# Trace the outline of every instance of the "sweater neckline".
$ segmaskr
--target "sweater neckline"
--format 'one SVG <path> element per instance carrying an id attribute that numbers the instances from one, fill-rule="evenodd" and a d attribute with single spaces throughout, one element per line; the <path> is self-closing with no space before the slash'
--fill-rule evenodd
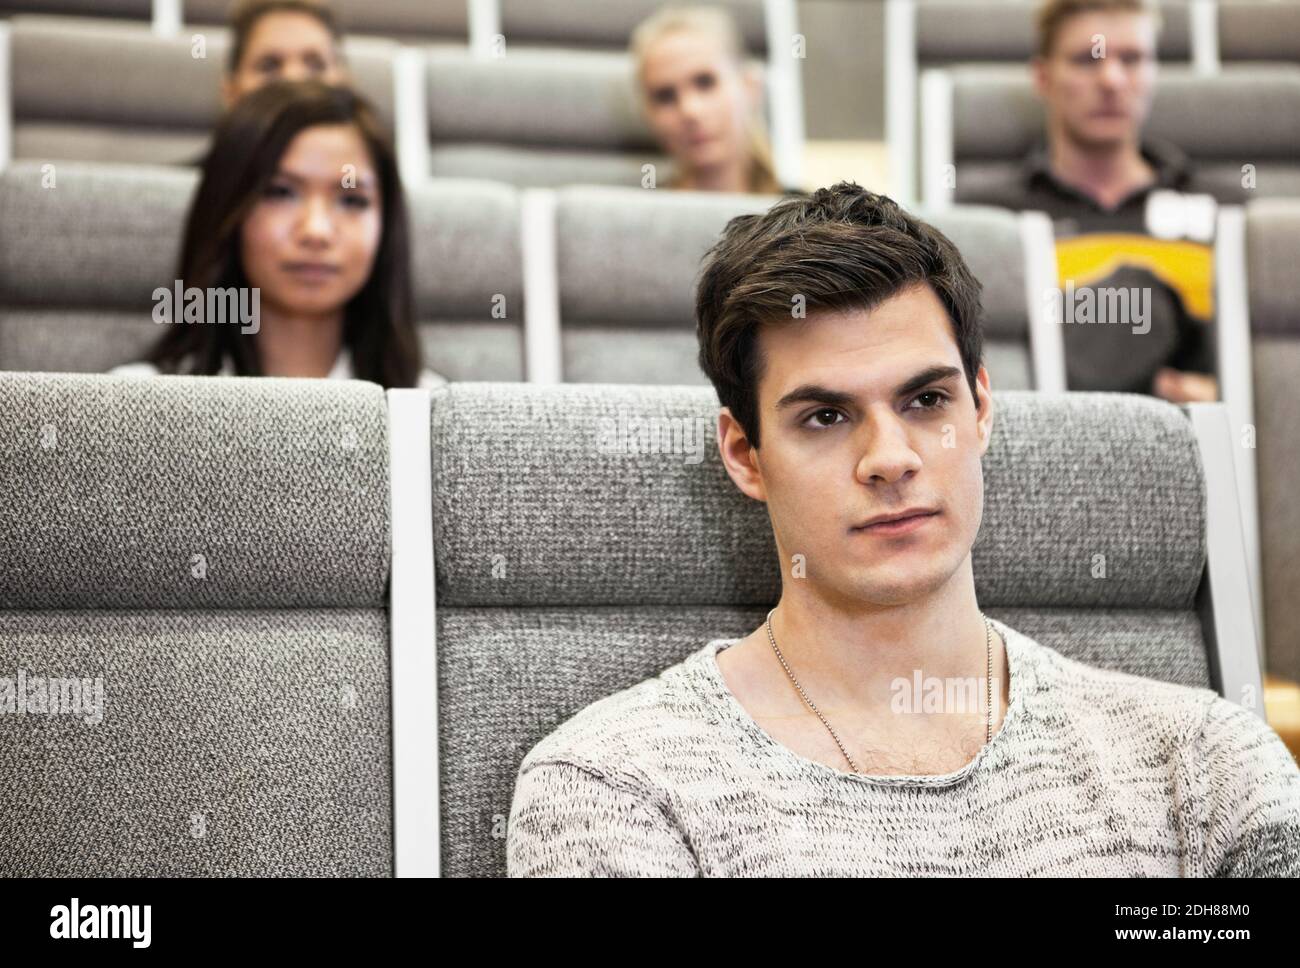
<path id="1" fill-rule="evenodd" d="M 866 774 L 837 769 L 797 753 L 768 734 L 753 718 L 728 687 L 717 662 L 717 653 L 739 642 L 740 638 L 711 639 L 700 652 L 701 665 L 712 689 L 711 699 L 724 705 L 729 718 L 735 725 L 765 748 L 771 749 L 781 758 L 807 772 L 813 772 L 841 780 L 886 787 L 946 787 L 960 783 L 976 772 L 995 746 L 1004 747 L 1013 740 L 1003 738 L 1022 721 L 1026 696 L 1035 691 L 1037 686 L 1029 644 L 1016 631 L 990 616 L 990 622 L 1003 638 L 1007 655 L 1009 683 L 1009 701 L 999 729 L 971 760 L 957 770 L 942 774 Z"/>

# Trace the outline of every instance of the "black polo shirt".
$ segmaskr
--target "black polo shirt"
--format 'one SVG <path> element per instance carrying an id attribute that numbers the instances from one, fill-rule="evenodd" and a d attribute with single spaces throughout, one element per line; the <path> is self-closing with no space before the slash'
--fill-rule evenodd
<path id="1" fill-rule="evenodd" d="M 1147 138 L 1139 147 L 1156 178 L 1108 210 L 1088 195 L 1058 180 L 1050 170 L 1046 143 L 1040 143 L 1023 161 L 1012 184 L 984 188 L 977 197 L 964 196 L 959 200 L 1046 212 L 1054 224 L 1059 289 L 1052 303 L 1063 326 L 1068 388 L 1075 390 L 1099 390 L 1150 393 L 1156 371 L 1163 366 L 1205 373 L 1216 372 L 1213 330 L 1213 238 L 1216 201 L 1208 187 L 1200 184 L 1184 151 L 1167 142 Z"/>

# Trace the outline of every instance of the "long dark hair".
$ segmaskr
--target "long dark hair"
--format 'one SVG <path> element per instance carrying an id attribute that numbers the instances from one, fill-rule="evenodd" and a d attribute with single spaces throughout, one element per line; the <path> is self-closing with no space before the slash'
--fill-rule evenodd
<path id="1" fill-rule="evenodd" d="M 204 163 L 201 178 L 186 219 L 178 276 L 185 288 L 249 287 L 240 256 L 240 227 L 274 176 L 287 146 L 302 130 L 317 125 L 348 124 L 356 127 L 366 144 L 377 173 L 382 200 L 382 236 L 368 280 L 346 306 L 342 344 L 350 351 L 355 377 L 390 387 L 414 387 L 421 367 L 420 345 L 415 329 L 410 273 L 409 231 L 402 188 L 390 140 L 367 101 L 353 90 L 313 81 L 274 81 L 242 98 L 220 121 Z M 237 375 L 262 375 L 254 337 L 231 325 L 188 325 L 175 322 L 146 357 L 164 373 L 217 374 L 228 357 Z"/>

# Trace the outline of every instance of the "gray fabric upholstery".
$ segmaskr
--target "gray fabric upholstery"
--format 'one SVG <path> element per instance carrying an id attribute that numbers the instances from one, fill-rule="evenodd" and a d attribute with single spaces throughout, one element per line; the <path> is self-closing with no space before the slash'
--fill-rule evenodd
<path id="1" fill-rule="evenodd" d="M 15 157 L 46 161 L 77 160 L 188 165 L 199 153 L 220 113 L 219 85 L 228 47 L 228 32 L 223 28 L 205 28 L 206 56 L 195 57 L 191 31 L 170 38 L 153 34 L 147 25 L 99 19 L 14 17 L 11 38 Z M 392 43 L 369 38 L 353 38 L 344 46 L 357 88 L 373 102 L 382 120 L 391 126 L 393 107 Z"/>
<path id="2" fill-rule="evenodd" d="M 439 607 L 508 605 L 759 604 L 775 598 L 778 580 L 770 532 L 762 506 L 743 497 L 727 479 L 716 451 L 716 401 L 710 388 L 461 384 L 438 396 L 433 415 L 434 503 Z M 1191 431 L 1177 408 L 1149 397 L 1080 393 L 1039 398 L 1026 392 L 994 394 L 1000 406 L 986 473 L 984 524 L 973 554 L 980 598 L 992 604 L 1079 607 L 1190 608 L 1204 565 L 1204 488 Z M 690 432 L 676 454 L 632 455 L 602 452 L 622 419 L 681 419 Z M 1108 581 L 1089 577 L 1095 554 L 1106 554 Z M 1097 467 L 1108 467 L 1105 489 L 1096 485 Z M 689 463 L 692 450 L 704 457 Z"/>
<path id="3" fill-rule="evenodd" d="M 100 372 L 137 358 L 160 334 L 151 317 L 153 290 L 174 285 L 184 216 L 198 179 L 196 170 L 55 162 L 47 171 L 39 161 L 14 162 L 0 174 L 0 294 L 0 369 Z"/>
<path id="4" fill-rule="evenodd" d="M 1255 61 L 1300 62 L 1300 5 L 1274 0 L 1227 0 L 1218 4 L 1218 33 L 1219 55 L 1222 62 Z"/>
<path id="5" fill-rule="evenodd" d="M 1217 178 L 1225 185 L 1240 186 L 1242 164 L 1252 164 L 1257 170 L 1257 195 L 1287 195 L 1300 185 L 1300 72 L 1241 68 L 1209 77 L 1196 76 L 1185 70 L 1167 69 L 1161 73 L 1146 134 L 1179 145 L 1211 179 Z M 1023 157 L 1043 135 L 1043 113 L 1024 68 L 965 67 L 953 69 L 953 145 L 957 171 L 956 200 L 983 197 L 986 185 L 1000 185 L 1016 175 Z M 1215 124 L 1205 124 L 1206 117 L 1215 117 Z"/>
<path id="6" fill-rule="evenodd" d="M 414 38 L 423 40 L 435 37 L 467 39 L 468 17 L 466 0 L 332 0 L 331 4 L 341 27 L 346 33 L 382 36 L 408 42 Z M 183 15 L 187 24 L 226 24 L 231 0 L 184 0 Z"/>
<path id="7" fill-rule="evenodd" d="M 779 592 L 769 523 L 761 505 L 739 495 L 715 455 L 716 398 L 706 388 L 458 384 L 435 396 L 432 416 L 437 593 L 443 873 L 452 876 L 500 876 L 505 873 L 504 830 L 519 761 L 538 741 L 587 704 L 658 673 L 715 637 L 743 636 L 757 626 Z M 1210 684 L 1204 641 L 1193 603 L 1204 561 L 1203 477 L 1189 425 L 1177 408 L 1150 398 L 1108 394 L 1037 395 L 995 392 L 995 431 L 985 463 L 986 504 L 973 561 L 978 595 L 988 614 L 1079 661 L 1194 686 Z M 601 419 L 625 416 L 702 420 L 706 460 L 690 464 L 683 453 L 623 457 L 600 452 Z M 1089 578 L 1092 555 L 1107 554 L 1109 579 Z"/>
<path id="8" fill-rule="evenodd" d="M 665 185 L 672 172 L 641 116 L 634 89 L 632 60 L 626 53 L 602 50 L 566 50 L 561 58 L 554 50 L 507 46 L 505 56 L 483 59 L 465 50 L 443 47 L 426 48 L 426 91 L 431 173 L 437 177 L 487 177 L 523 186 L 552 187 L 569 184 L 607 184 L 638 188 L 642 183 L 642 165 L 655 164 L 657 182 Z"/>
<path id="9" fill-rule="evenodd" d="M 416 309 L 424 345 L 426 365 L 452 380 L 517 380 L 523 378 L 523 284 L 518 191 L 508 185 L 482 181 L 434 179 L 408 187 L 408 199 Z M 504 300 L 505 317 L 493 316 L 498 297 Z"/>
<path id="10" fill-rule="evenodd" d="M 120 17 L 149 22 L 152 16 L 152 0 L 0 0 L 0 15 L 20 14 L 61 15 L 96 17 Z"/>
<path id="11" fill-rule="evenodd" d="M 1270 199 L 1251 202 L 1246 208 L 1247 262 L 1252 340 L 1258 500 L 1260 522 L 1265 638 L 1269 671 L 1300 681 L 1300 501 L 1297 497 L 1296 477 L 1300 462 L 1300 394 L 1295 393 L 1300 377 L 1300 282 L 1295 271 L 1300 250 L 1300 199 Z"/>
<path id="12" fill-rule="evenodd" d="M 553 0 L 544 4 L 531 0 L 501 0 L 501 29 L 509 44 L 555 44 L 570 47 L 596 47 L 626 49 L 632 32 L 639 23 L 662 6 L 659 0 L 604 0 L 595 4 L 581 0 Z M 750 53 L 761 54 L 766 51 L 767 41 L 762 0 L 721 0 L 710 5 L 722 6 L 734 17 Z"/>
<path id="13" fill-rule="evenodd" d="M 0 611 L 0 677 L 73 677 L 102 680 L 102 721 L 33 712 L 0 715 L 0 830 L 8 831 L 0 858 L 0 877 L 198 876 L 391 876 L 392 868 L 390 679 L 385 615 L 380 609 L 209 611 Z M 167 483 L 179 488 L 187 482 L 178 474 Z"/>
<path id="14" fill-rule="evenodd" d="M 922 68 L 956 62 L 1025 62 L 1036 49 L 1035 16 L 1041 0 L 998 0 L 992 3 L 974 3 L 969 0 L 921 0 L 917 5 L 917 56 Z M 1189 15 L 1185 3 L 1180 0 L 1167 0 L 1159 5 L 1164 23 L 1157 43 L 1157 56 L 1164 61 L 1187 61 L 1190 57 Z"/>
<path id="15" fill-rule="evenodd" d="M 779 199 L 773 196 L 734 195 L 575 185 L 557 193 L 557 258 L 561 309 L 564 377 L 568 382 L 697 384 L 707 382 L 697 363 L 698 346 L 694 333 L 694 293 L 702 258 L 733 216 L 764 211 Z M 982 206 L 958 206 L 939 213 L 917 212 L 954 241 L 983 285 L 984 325 L 991 363 L 999 364 L 999 389 L 1031 389 L 1028 337 L 1028 311 L 1024 256 L 1017 215 L 1005 210 Z"/>
<path id="16" fill-rule="evenodd" d="M 382 607 L 389 565 L 387 419 L 382 388 L 362 381 L 312 381 L 194 377 L 140 378 L 80 375 L 0 373 L 0 411 L 6 415 L 0 435 L 0 528 L 6 551 L 0 558 L 0 608 L 243 608 Z"/>

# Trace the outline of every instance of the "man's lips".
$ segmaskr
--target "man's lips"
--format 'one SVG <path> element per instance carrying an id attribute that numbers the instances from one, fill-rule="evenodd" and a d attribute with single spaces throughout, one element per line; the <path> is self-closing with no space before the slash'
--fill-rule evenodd
<path id="1" fill-rule="evenodd" d="M 909 533 L 925 526 L 929 521 L 938 516 L 940 512 L 924 510 L 876 523 L 859 525 L 853 528 L 853 532 L 876 535 L 889 536 Z"/>

